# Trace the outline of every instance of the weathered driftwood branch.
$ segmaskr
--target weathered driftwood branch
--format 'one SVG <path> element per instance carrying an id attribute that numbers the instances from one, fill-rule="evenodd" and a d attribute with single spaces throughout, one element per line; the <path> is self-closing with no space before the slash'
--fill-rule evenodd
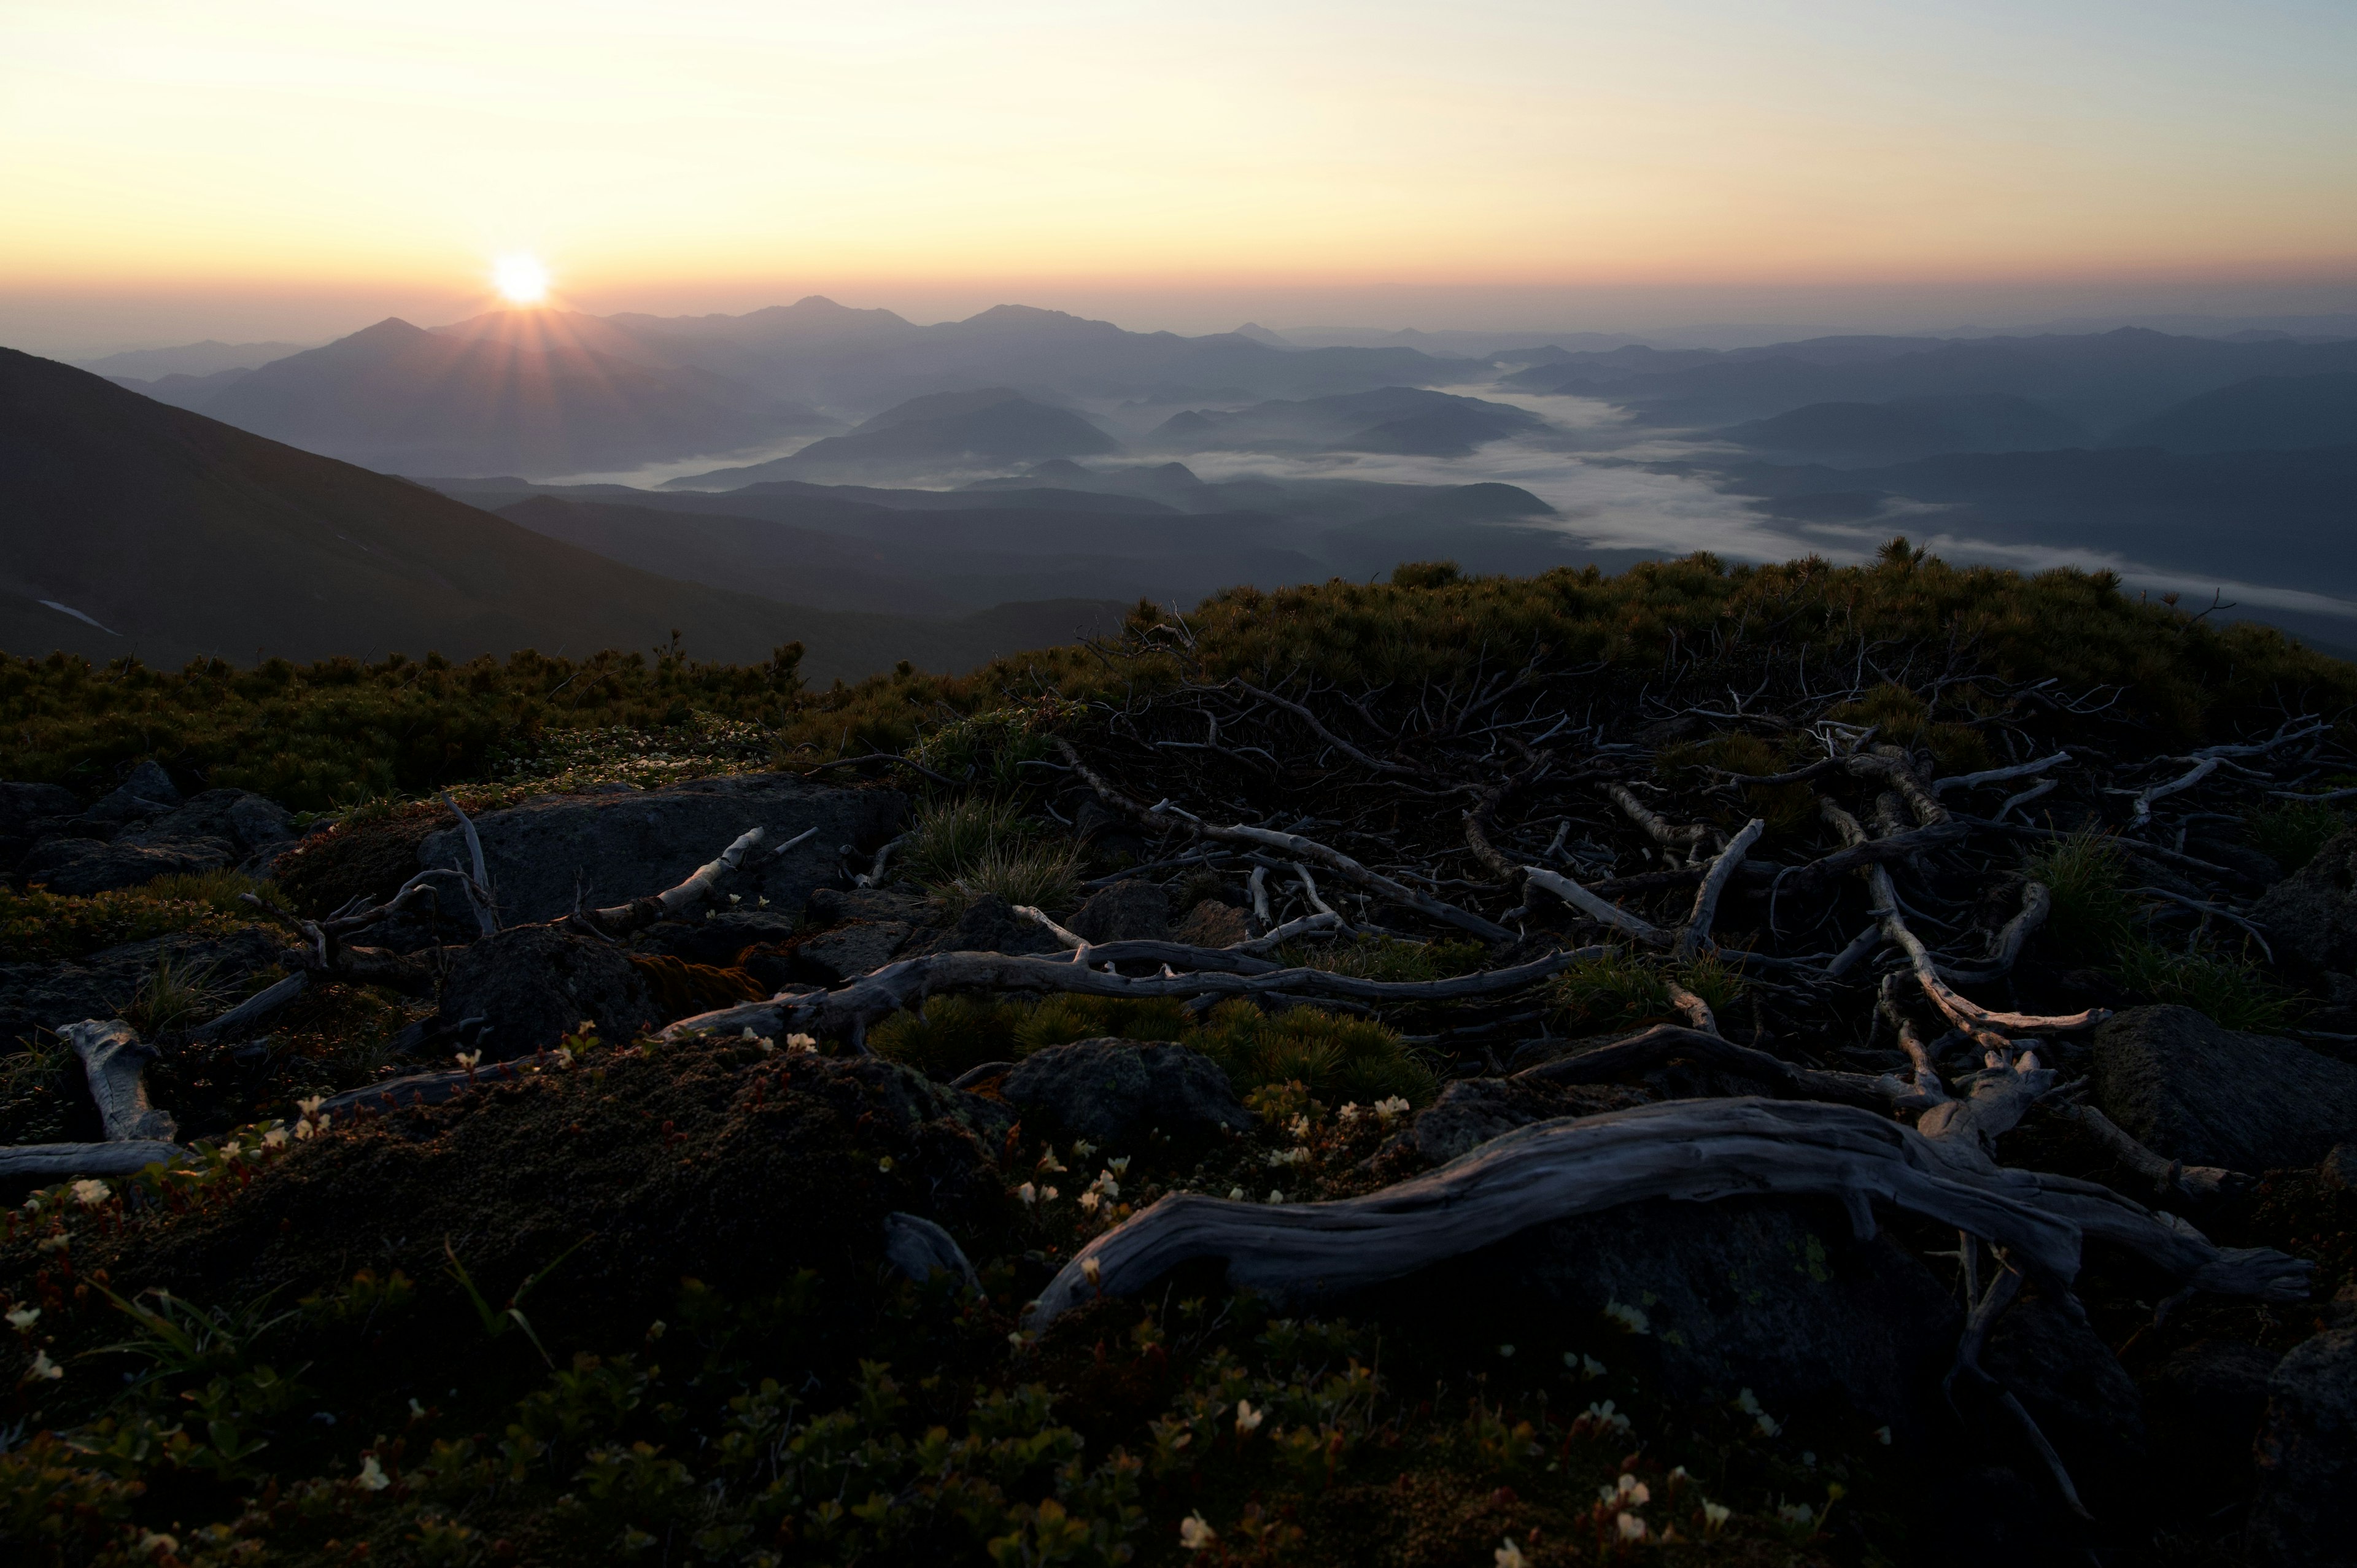
<path id="1" fill-rule="evenodd" d="M 1518 966 L 1431 982 L 1375 982 L 1309 969 L 1265 969 L 1254 974 L 1231 972 L 1265 961 L 1220 950 L 1177 950 L 1215 955 L 1222 971 L 1132 978 L 1066 960 L 977 952 L 936 953 L 898 961 L 829 991 L 779 997 L 682 1019 L 662 1031 L 661 1038 L 750 1028 L 762 1036 L 801 1032 L 822 1037 L 847 1037 L 863 1047 L 866 1028 L 937 991 L 993 991 L 1036 993 L 1077 993 L 1131 999 L 1224 997 L 1283 994 L 1380 1004 L 1459 999 L 1504 993 L 1547 979 L 1580 958 L 1606 950 L 1593 948 L 1555 953 Z M 1176 945 L 1109 943 L 1088 956 L 1117 962 L 1123 949 Z"/>
<path id="2" fill-rule="evenodd" d="M 934 1220 L 896 1210 L 887 1215 L 884 1225 L 884 1257 L 887 1263 L 904 1277 L 921 1285 L 938 1272 L 960 1281 L 966 1289 L 980 1294 L 980 1282 L 974 1266 L 951 1235 Z"/>
<path id="3" fill-rule="evenodd" d="M 2205 1199 L 2243 1190 L 2252 1185 L 2252 1176 L 2222 1167 L 2189 1166 L 2179 1161 L 2165 1159 L 2119 1127 L 2095 1107 L 2078 1102 L 2049 1101 L 2044 1107 L 2059 1118 L 2074 1123 L 2095 1138 L 2121 1164 L 2153 1184 L 2158 1191 Z"/>
<path id="4" fill-rule="evenodd" d="M 1414 777 L 1428 777 L 1428 770 L 1377 758 L 1330 731 L 1312 710 L 1302 704 L 1254 686 L 1237 677 L 1231 683 L 1256 699 L 1291 713 L 1305 722 L 1320 739 L 1362 766 L 1380 773 Z"/>
<path id="5" fill-rule="evenodd" d="M 2213 902 L 2199 899 L 2167 888 L 2147 886 L 2126 890 L 2131 894 L 2155 897 L 2202 914 L 2222 919 L 2245 930 L 2258 945 L 2270 964 L 2276 961 L 2263 928 L 2248 918 Z"/>
<path id="6" fill-rule="evenodd" d="M 240 1037 L 294 1001 L 307 988 L 308 973 L 299 970 L 189 1032 L 188 1038 L 193 1043 L 209 1044 Z"/>
<path id="7" fill-rule="evenodd" d="M 2066 748 L 2030 762 L 1939 779 L 1930 784 L 1933 793 L 1943 793 L 1951 789 L 1969 789 L 1985 785 L 2040 775 L 2069 760 L 2071 754 Z"/>
<path id="8" fill-rule="evenodd" d="M 1783 1098 L 1824 1101 L 1880 1111 L 1908 1109 L 1936 1103 L 1889 1075 L 1870 1075 L 1802 1068 L 1757 1048 L 1737 1045 L 1710 1031 L 1662 1024 L 1623 1040 L 1534 1067 L 1514 1075 L 1518 1079 L 1567 1085 L 1614 1082 L 1678 1060 L 1742 1076 Z"/>
<path id="9" fill-rule="evenodd" d="M 1141 803 L 1114 787 L 1083 762 L 1070 744 L 1060 737 L 1055 743 L 1071 767 L 1103 800 L 1146 824 L 1222 843 L 1249 844 L 1318 864 L 1385 897 L 1443 922 L 1453 924 L 1492 941 L 1512 942 L 1517 934 L 1477 914 L 1461 908 L 1383 875 L 1337 851 L 1298 835 L 1242 825 L 1222 826 Z"/>
<path id="10" fill-rule="evenodd" d="M 483 936 L 497 934 L 496 901 L 490 886 L 485 855 L 479 833 L 470 817 L 457 804 L 448 791 L 444 791 L 441 798 L 458 821 L 471 861 L 471 874 L 463 884 L 464 891 Z"/>
<path id="11" fill-rule="evenodd" d="M 1636 825 L 1664 848 L 1677 851 L 1690 858 L 1701 845 L 1713 840 L 1714 831 L 1707 822 L 1674 825 L 1651 810 L 1637 795 L 1624 785 L 1616 782 L 1603 785 L 1603 790 Z"/>
<path id="12" fill-rule="evenodd" d="M 714 895 L 723 876 L 739 866 L 749 853 L 763 842 L 767 831 L 758 824 L 745 831 L 711 862 L 705 863 L 673 888 L 621 905 L 587 912 L 585 918 L 594 931 L 606 936 L 622 936 L 662 919 L 679 918 L 693 911 Z M 814 827 L 792 842 L 799 844 L 816 833 Z"/>
<path id="13" fill-rule="evenodd" d="M 1675 940 L 1675 935 L 1596 895 L 1568 876 L 1542 867 L 1525 866 L 1522 870 L 1528 885 L 1545 890 L 1594 918 L 1652 946 L 1666 947 Z"/>
<path id="14" fill-rule="evenodd" d="M 1904 799 L 1919 824 L 1928 828 L 1945 824 L 1951 814 L 1898 747 L 1885 746 L 1850 755 L 1845 761 L 1845 768 L 1852 777 L 1884 781 Z"/>
<path id="15" fill-rule="evenodd" d="M 178 1135 L 173 1116 L 151 1104 L 144 1081 L 145 1067 L 156 1057 L 156 1049 L 141 1041 L 127 1021 L 116 1020 L 88 1020 L 68 1025 L 58 1031 L 81 1060 L 107 1142 L 174 1140 Z"/>
<path id="16" fill-rule="evenodd" d="M 1928 850 L 1942 847 L 1964 838 L 1969 828 L 1952 817 L 1946 821 L 1879 838 L 1863 836 L 1840 850 L 1792 868 L 1780 877 L 1781 892 L 1803 894 L 1842 875 L 1866 867 L 1906 861 Z"/>
<path id="17" fill-rule="evenodd" d="M 2152 804 L 2162 799 L 2197 785 L 2222 764 L 2216 755 L 2201 757 L 2187 772 L 2171 779 L 2153 785 L 2137 793 L 2132 804 L 2130 828 L 2139 828 L 2149 822 Z"/>
<path id="18" fill-rule="evenodd" d="M 185 1155 L 187 1151 L 176 1142 L 143 1139 L 100 1143 L 59 1144 L 0 1146 L 0 1180 L 28 1180 L 44 1184 L 71 1178 L 130 1176 L 156 1163 L 168 1163 Z"/>
<path id="19" fill-rule="evenodd" d="M 1703 997 L 1672 980 L 1667 983 L 1667 993 L 1672 1006 L 1697 1030 L 1707 1035 L 1719 1036 L 1720 1030 L 1713 1010 Z"/>
<path id="20" fill-rule="evenodd" d="M 2193 1287 L 2288 1301 L 2304 1297 L 2311 1264 L 2270 1251 L 2219 1249 L 2181 1221 L 2153 1213 L 2102 1189 L 1993 1165 L 1976 1147 L 1947 1147 L 1875 1112 L 1827 1103 L 1742 1099 L 1674 1101 L 1517 1129 L 1428 1174 L 1361 1197 L 1315 1204 L 1257 1204 L 1185 1194 L 1169 1196 L 1085 1246 L 1044 1290 L 1027 1318 L 1038 1327 L 1098 1294 L 1135 1294 L 1189 1260 L 1223 1259 L 1230 1284 L 1284 1299 L 1324 1295 L 1368 1286 L 1473 1251 L 1537 1224 L 1658 1197 L 1701 1201 L 1752 1193 L 1821 1196 L 1841 1200 L 1861 1235 L 1872 1235 L 1877 1200 L 1990 1239 L 2007 1248 L 2018 1266 L 2063 1288 L 2077 1274 L 2084 1236 L 2123 1244 Z"/>
<path id="21" fill-rule="evenodd" d="M 1765 830 L 1764 819 L 1753 818 L 1739 831 L 1715 860 L 1700 886 L 1688 919 L 1676 939 L 1673 955 L 1681 961 L 1691 960 L 1707 940 L 1716 915 L 1717 907 L 1730 877 Z"/>

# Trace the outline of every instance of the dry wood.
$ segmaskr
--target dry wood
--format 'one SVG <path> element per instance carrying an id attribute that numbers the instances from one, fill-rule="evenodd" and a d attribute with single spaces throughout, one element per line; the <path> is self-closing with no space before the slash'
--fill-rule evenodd
<path id="1" fill-rule="evenodd" d="M 25 1180 L 42 1185 L 72 1178 L 132 1176 L 156 1163 L 168 1164 L 185 1156 L 188 1151 L 175 1142 L 150 1139 L 75 1144 L 71 1143 L 0 1146 L 0 1180 Z"/>
<path id="2" fill-rule="evenodd" d="M 490 886 L 484 852 L 479 833 L 470 817 L 457 804 L 448 791 L 444 791 L 441 798 L 458 821 L 471 861 L 471 875 L 464 882 L 464 890 L 483 936 L 490 936 L 497 933 L 496 901 Z"/>
<path id="3" fill-rule="evenodd" d="M 1641 829 L 1659 844 L 1690 857 L 1715 836 L 1709 824 L 1698 822 L 1681 826 L 1672 824 L 1652 811 L 1627 787 L 1616 782 L 1603 786 L 1604 792 Z"/>
<path id="4" fill-rule="evenodd" d="M 2050 755 L 2027 763 L 1942 778 L 1933 781 L 1930 787 L 1934 793 L 1943 793 L 1953 789 L 1970 789 L 1987 784 L 2040 775 L 2071 759 L 2069 750 L 2058 750 Z"/>
<path id="5" fill-rule="evenodd" d="M 299 970 L 190 1032 L 188 1037 L 192 1043 L 208 1044 L 239 1038 L 297 998 L 307 986 L 308 973 Z"/>
<path id="6" fill-rule="evenodd" d="M 144 1080 L 144 1069 L 158 1053 L 141 1040 L 126 1020 L 90 1020 L 66 1025 L 58 1031 L 82 1062 L 106 1141 L 170 1141 L 178 1136 L 173 1116 L 152 1106 Z"/>
<path id="7" fill-rule="evenodd" d="M 1852 777 L 1882 780 L 1903 797 L 1918 823 L 1927 828 L 1947 823 L 1951 815 L 1899 747 L 1884 746 L 1868 752 L 1855 753 L 1845 759 L 1845 768 Z"/>
<path id="8" fill-rule="evenodd" d="M 626 904 L 596 910 L 580 917 L 596 934 L 619 937 L 662 919 L 680 918 L 692 912 L 714 896 L 723 876 L 737 868 L 766 836 L 766 829 L 757 824 L 739 835 L 716 859 L 702 865 L 676 886 L 659 894 L 632 900 Z M 815 826 L 778 850 L 780 854 L 815 835 Z"/>
<path id="9" fill-rule="evenodd" d="M 1716 859 L 1699 887 L 1688 920 L 1676 938 L 1673 955 L 1681 961 L 1691 960 L 1707 940 L 1716 915 L 1717 906 L 1731 875 L 1765 829 L 1764 819 L 1753 818 L 1738 832 Z"/>
<path id="10" fill-rule="evenodd" d="M 1066 960 L 980 952 L 937 953 L 897 961 L 830 991 L 780 997 L 682 1019 L 662 1030 L 660 1038 L 748 1029 L 770 1037 L 798 1031 L 823 1038 L 847 1037 L 863 1048 L 866 1028 L 937 991 L 994 991 L 1030 993 L 1077 993 L 1131 999 L 1254 996 L 1278 993 L 1381 1004 L 1461 999 L 1506 993 L 1550 977 L 1578 959 L 1602 953 L 1601 948 L 1558 952 L 1513 967 L 1431 982 L 1377 982 L 1308 969 L 1268 970 L 1259 973 L 1204 972 L 1131 978 Z M 1216 950 L 1181 950 L 1220 953 L 1224 966 L 1262 961 Z M 1111 945 L 1090 955 L 1100 958 L 1112 950 Z"/>
<path id="11" fill-rule="evenodd" d="M 1515 1078 L 1566 1085 L 1622 1081 L 1672 1062 L 1684 1061 L 1743 1077 L 1773 1090 L 1778 1098 L 1818 1100 L 1882 1111 L 1921 1107 L 1936 1102 L 1917 1094 L 1893 1077 L 1824 1070 L 1794 1066 L 1765 1051 L 1731 1043 L 1716 1034 L 1673 1025 L 1659 1025 L 1631 1037 L 1523 1070 Z"/>
<path id="12" fill-rule="evenodd" d="M 2118 1243 L 2198 1288 L 2283 1300 L 2303 1298 L 2312 1264 L 2268 1251 L 2220 1250 L 2188 1226 L 2097 1188 L 1993 1165 L 1975 1146 L 1953 1147 L 1855 1106 L 1748 1098 L 1659 1103 L 1592 1117 L 1552 1121 L 1508 1133 L 1434 1172 L 1360 1197 L 1324 1203 L 1262 1205 L 1189 1194 L 1170 1195 L 1087 1245 L 1046 1287 L 1026 1318 L 1037 1328 L 1098 1294 L 1135 1294 L 1185 1262 L 1223 1259 L 1230 1284 L 1285 1300 L 1331 1294 L 1399 1277 L 1549 1221 L 1662 1197 L 1698 1202 L 1749 1193 L 1831 1197 L 1843 1202 L 1860 1235 L 1873 1234 L 1878 1200 L 2004 1244 L 2024 1269 L 2065 1289 L 2079 1269 L 2083 1237 Z"/>
<path id="13" fill-rule="evenodd" d="M 2159 1191 L 2205 1199 L 2243 1190 L 2252 1185 L 2252 1176 L 2221 1167 L 2188 1166 L 2182 1161 L 2166 1160 L 2120 1128 L 2094 1106 L 2060 1100 L 2048 1101 L 2045 1108 L 2062 1120 L 2072 1122 L 2089 1133 L 2126 1166 L 2154 1184 Z"/>

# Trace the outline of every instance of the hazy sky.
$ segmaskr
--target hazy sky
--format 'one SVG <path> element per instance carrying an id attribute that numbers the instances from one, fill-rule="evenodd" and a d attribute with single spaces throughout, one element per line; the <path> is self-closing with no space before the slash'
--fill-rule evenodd
<path id="1" fill-rule="evenodd" d="M 1128 300 L 1127 325 L 1232 326 L 1215 311 L 1351 318 L 1315 301 L 1427 302 L 1422 326 L 1465 324 L 1511 300 L 1605 301 L 1725 316 L 1729 299 L 1908 297 L 1937 319 L 1939 299 L 2092 297 L 2114 286 L 2188 306 L 2357 282 L 2357 4 L 2080 0 L 1777 4 L 1768 0 L 1354 0 L 801 5 L 787 0 L 0 0 L 0 338 L 165 339 L 189 331 L 316 337 L 398 308 L 446 319 L 482 298 L 492 256 L 527 251 L 544 259 L 566 301 L 592 308 L 745 308 L 815 291 L 925 315 L 1015 296 L 1047 305 Z"/>

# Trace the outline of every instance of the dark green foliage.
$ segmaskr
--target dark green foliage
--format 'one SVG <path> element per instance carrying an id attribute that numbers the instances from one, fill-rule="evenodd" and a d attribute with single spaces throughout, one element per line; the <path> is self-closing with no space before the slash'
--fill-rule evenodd
<path id="1" fill-rule="evenodd" d="M 2312 860 L 2324 844 L 2349 826 L 2345 812 L 2330 804 L 2313 801 L 2286 801 L 2253 813 L 2246 819 L 2245 831 L 2250 845 L 2273 858 L 2286 873 L 2296 871 Z"/>
<path id="2" fill-rule="evenodd" d="M 1621 1031 L 1653 1024 L 1686 1022 L 1672 1005 L 1668 986 L 1674 980 L 1719 1012 L 1734 1004 L 1744 993 L 1739 969 L 1713 953 L 1684 965 L 1623 950 L 1616 950 L 1598 957 L 1581 960 L 1565 970 L 1552 983 L 1552 995 L 1564 1026 L 1579 1034 Z"/>

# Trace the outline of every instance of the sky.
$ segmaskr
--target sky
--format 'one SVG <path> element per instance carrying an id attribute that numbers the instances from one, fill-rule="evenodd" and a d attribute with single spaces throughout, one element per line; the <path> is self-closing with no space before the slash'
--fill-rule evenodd
<path id="1" fill-rule="evenodd" d="M 2069 315 L 2100 299 L 2227 314 L 2352 308 L 2357 294 L 2357 8 L 2341 0 L 1777 3 L 1773 0 L 1351 0 L 797 4 L 791 0 L 0 0 L 0 341 L 51 353 L 220 337 L 315 340 L 393 313 L 446 321 L 487 305 L 495 257 L 538 256 L 565 303 L 589 309 L 744 310 L 815 292 L 930 320 L 1014 298 L 1188 331 L 1237 322 L 1611 328 L 1742 317 L 1895 327 Z"/>

